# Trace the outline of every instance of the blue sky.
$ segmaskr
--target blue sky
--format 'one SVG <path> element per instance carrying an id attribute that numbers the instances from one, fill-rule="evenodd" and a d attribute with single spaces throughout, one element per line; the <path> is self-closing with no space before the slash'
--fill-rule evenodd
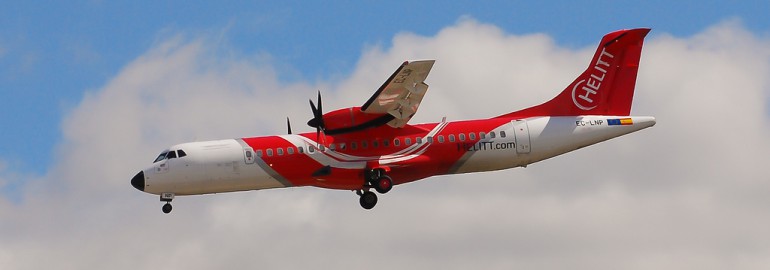
<path id="1" fill-rule="evenodd" d="M 50 164 L 52 151 L 60 138 L 60 121 L 70 108 L 77 105 L 85 93 L 100 88 L 128 63 L 151 47 L 159 38 L 171 34 L 194 35 L 215 34 L 229 47 L 245 56 L 270 55 L 266 60 L 278 68 L 279 79 L 287 81 L 329 79 L 346 76 L 353 68 L 365 47 L 378 45 L 387 47 L 395 33 L 408 32 L 430 36 L 464 16 L 469 16 L 481 22 L 494 24 L 509 33 L 546 33 L 566 47 L 582 47 L 595 42 L 596 36 L 618 28 L 645 27 L 655 28 L 653 34 L 663 32 L 681 36 L 690 35 L 720 21 L 732 19 L 740 20 L 747 29 L 766 35 L 770 27 L 766 14 L 770 7 L 769 1 L 713 1 L 641 1 L 590 1 L 578 3 L 572 1 L 539 3 L 528 1 L 227 1 L 222 3 L 189 1 L 13 1 L 4 4 L 0 12 L 0 97 L 4 104 L 0 109 L 0 158 L 5 160 L 17 171 L 41 175 Z"/>

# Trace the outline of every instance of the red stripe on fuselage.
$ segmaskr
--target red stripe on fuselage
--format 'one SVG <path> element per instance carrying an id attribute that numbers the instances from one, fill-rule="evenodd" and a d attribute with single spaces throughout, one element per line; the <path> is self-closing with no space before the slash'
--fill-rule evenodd
<path id="1" fill-rule="evenodd" d="M 262 159 L 275 171 L 296 186 L 314 186 L 326 188 L 351 190 L 361 189 L 364 183 L 363 168 L 340 168 L 332 164 L 322 164 L 315 160 L 313 155 L 324 155 L 338 162 L 373 163 L 378 165 L 380 161 L 394 158 L 403 159 L 384 164 L 392 169 L 387 174 L 392 177 L 395 185 L 414 181 L 436 175 L 447 174 L 452 167 L 467 151 L 462 147 L 458 147 L 458 143 L 473 144 L 481 140 L 479 132 L 487 133 L 511 121 L 503 117 L 483 120 L 460 121 L 448 123 L 441 131 L 433 136 L 433 142 L 428 146 L 416 147 L 415 151 L 403 151 L 417 143 L 416 137 L 420 137 L 423 144 L 427 144 L 426 136 L 441 123 L 432 123 L 394 128 L 384 126 L 351 133 L 323 136 L 316 139 L 316 132 L 297 134 L 307 139 L 306 143 L 315 146 L 320 140 L 327 149 L 325 153 L 318 151 L 312 154 L 308 153 L 308 145 L 302 144 L 305 153 L 299 154 L 294 144 L 279 136 L 243 138 L 246 143 L 255 150 L 262 150 Z M 312 174 L 327 165 L 332 165 L 331 174 L 313 178 Z M 448 137 L 451 133 L 457 137 L 455 142 L 449 142 Z M 437 137 L 442 134 L 446 140 L 440 144 Z M 460 142 L 458 134 L 465 134 L 465 141 Z M 333 152 L 327 147 L 332 144 L 338 145 Z M 288 154 L 288 147 L 294 147 L 294 154 Z M 277 155 L 277 148 L 283 148 L 283 155 Z M 471 140 L 467 133 L 475 133 L 475 139 Z M 411 139 L 411 145 L 405 145 L 406 138 Z M 272 149 L 273 156 L 266 155 L 268 149 Z M 339 147 L 340 143 L 346 144 L 344 150 Z M 363 147 L 362 141 L 367 141 L 367 148 Z M 393 140 L 399 140 L 400 144 L 396 146 Z M 377 141 L 378 146 L 374 148 L 373 141 Z M 384 146 L 383 141 L 388 141 L 388 146 Z M 352 143 L 358 144 L 355 150 Z M 400 155 L 393 155 L 399 152 L 405 152 Z"/>

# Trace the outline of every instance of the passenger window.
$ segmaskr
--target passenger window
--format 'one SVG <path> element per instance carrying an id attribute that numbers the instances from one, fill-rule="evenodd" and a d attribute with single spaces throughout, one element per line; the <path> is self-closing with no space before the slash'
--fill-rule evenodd
<path id="1" fill-rule="evenodd" d="M 377 140 L 373 140 L 372 142 L 372 146 L 373 148 L 377 148 L 379 145 L 378 141 Z"/>
<path id="2" fill-rule="evenodd" d="M 273 155 L 273 149 L 268 149 L 266 150 L 267 156 L 268 156 L 272 157 Z"/>
<path id="3" fill-rule="evenodd" d="M 484 132 L 480 132 L 479 135 L 480 139 L 484 139 L 486 138 L 486 134 Z"/>
<path id="4" fill-rule="evenodd" d="M 433 143 L 433 138 L 434 137 L 430 136 L 428 137 L 427 138 L 427 142 L 429 143 Z"/>
<path id="5" fill-rule="evenodd" d="M 316 149 L 315 148 L 315 147 L 311 145 L 312 146 L 308 146 L 308 152 L 312 154 L 313 153 L 314 153 Z"/>
<path id="6" fill-rule="evenodd" d="M 362 148 L 366 148 L 364 149 L 368 148 L 368 141 L 362 141 L 361 144 Z"/>
<path id="7" fill-rule="evenodd" d="M 387 147 L 390 146 L 390 141 L 386 139 L 387 140 L 383 140 L 382 145 L 383 143 L 383 147 Z"/>
<path id="8" fill-rule="evenodd" d="M 319 145 L 319 147 L 318 145 L 319 151 L 324 152 L 326 148 L 324 145 Z"/>
<path id="9" fill-rule="evenodd" d="M 405 145 L 407 146 L 411 145 L 411 138 L 405 138 Z"/>
<path id="10" fill-rule="evenodd" d="M 438 138 L 438 142 L 440 143 L 444 143 L 444 137 L 443 135 L 439 135 Z"/>
<path id="11" fill-rule="evenodd" d="M 476 134 L 472 132 L 468 134 L 470 135 L 469 136 L 470 140 L 476 140 Z"/>
<path id="12" fill-rule="evenodd" d="M 394 140 L 393 141 L 393 146 L 397 146 L 401 145 L 401 140 L 397 139 L 396 139 Z"/>
<path id="13" fill-rule="evenodd" d="M 494 131 L 492 131 L 489 133 L 490 137 L 491 138 L 495 138 L 496 136 Z"/>
<path id="14" fill-rule="evenodd" d="M 261 150 L 257 150 L 256 153 L 257 157 L 262 157 L 263 155 L 263 151 Z"/>
<path id="15" fill-rule="evenodd" d="M 336 150 L 336 144 L 333 143 L 329 145 L 329 149 L 333 151 Z"/>
<path id="16" fill-rule="evenodd" d="M 294 154 L 295 150 L 294 152 L 294 147 L 288 147 L 287 149 L 287 153 L 290 155 Z"/>
<path id="17" fill-rule="evenodd" d="M 465 141 L 466 137 L 464 133 L 460 133 L 462 134 L 459 134 L 459 140 L 461 141 Z"/>
<path id="18" fill-rule="evenodd" d="M 339 143 L 339 149 L 341 150 L 345 150 L 346 148 L 346 144 L 344 143 Z"/>
<path id="19" fill-rule="evenodd" d="M 297 147 L 297 150 L 299 154 L 303 154 L 304 152 L 304 148 L 302 146 L 298 146 L 300 147 Z"/>
<path id="20" fill-rule="evenodd" d="M 172 151 L 168 152 L 168 153 L 166 157 L 169 159 L 176 158 L 177 156 L 176 157 L 176 153 L 175 151 Z"/>
<path id="21" fill-rule="evenodd" d="M 420 137 L 416 137 L 416 142 L 417 144 L 421 144 L 422 142 L 422 138 Z"/>
<path id="22" fill-rule="evenodd" d="M 351 142 L 351 148 L 352 150 L 356 150 L 358 146 L 359 145 L 355 142 Z"/>
<path id="23" fill-rule="evenodd" d="M 455 135 L 453 134 L 451 134 L 447 137 L 449 137 L 449 141 L 451 142 L 455 142 Z"/>
<path id="24" fill-rule="evenodd" d="M 283 148 L 277 148 L 277 153 L 280 157 L 281 156 L 285 153 L 284 152 Z"/>
<path id="25" fill-rule="evenodd" d="M 178 156 L 179 158 L 184 157 L 187 155 L 184 151 L 180 149 L 181 150 L 176 151 L 178 152 Z"/>
<path id="26" fill-rule="evenodd" d="M 505 138 L 506 136 L 506 135 L 505 131 L 500 131 L 500 136 L 501 138 Z"/>

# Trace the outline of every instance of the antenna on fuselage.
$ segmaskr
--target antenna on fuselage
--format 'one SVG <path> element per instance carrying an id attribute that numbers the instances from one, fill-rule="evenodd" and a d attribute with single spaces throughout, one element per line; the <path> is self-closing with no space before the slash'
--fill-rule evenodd
<path id="1" fill-rule="evenodd" d="M 289 117 L 286 118 L 287 124 L 287 128 L 289 136 L 290 135 L 292 134 L 292 131 L 290 122 Z"/>

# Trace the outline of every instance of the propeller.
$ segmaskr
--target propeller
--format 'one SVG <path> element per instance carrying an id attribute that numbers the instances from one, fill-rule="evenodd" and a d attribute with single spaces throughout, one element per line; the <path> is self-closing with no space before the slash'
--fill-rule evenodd
<path id="1" fill-rule="evenodd" d="M 313 100 L 309 100 L 312 112 L 314 117 L 308 121 L 308 125 L 316 128 L 317 134 L 317 139 L 320 138 L 321 131 L 325 131 L 325 124 L 323 119 L 322 102 L 321 95 L 319 89 L 317 98 L 318 106 L 317 108 L 312 101 Z"/>
<path id="2" fill-rule="evenodd" d="M 292 134 L 292 131 L 290 122 L 289 117 L 286 118 L 287 124 L 288 134 Z"/>
<path id="3" fill-rule="evenodd" d="M 307 124 L 312 127 L 316 127 L 316 141 L 319 145 L 318 146 L 320 151 L 321 145 L 325 145 L 325 134 L 322 138 L 321 133 L 323 131 L 325 132 L 326 127 L 323 118 L 322 101 L 321 97 L 320 90 L 318 90 L 317 99 L 318 107 L 316 107 L 311 98 L 309 101 L 313 115 L 313 118 L 309 120 Z M 320 177 L 330 175 L 332 171 L 331 166 L 327 165 L 310 174 L 314 177 Z"/>

